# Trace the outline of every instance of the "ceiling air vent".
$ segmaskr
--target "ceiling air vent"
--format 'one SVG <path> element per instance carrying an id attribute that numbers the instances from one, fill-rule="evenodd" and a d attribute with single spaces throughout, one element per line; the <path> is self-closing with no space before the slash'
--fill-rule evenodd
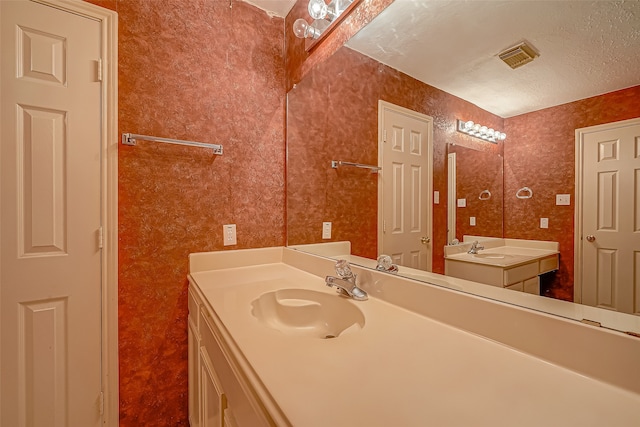
<path id="1" fill-rule="evenodd" d="M 516 46 L 508 49 L 502 52 L 498 56 L 503 61 L 513 69 L 517 68 L 530 62 L 534 60 L 535 57 L 539 56 L 532 46 L 529 45 L 525 42 L 524 42 Z"/>

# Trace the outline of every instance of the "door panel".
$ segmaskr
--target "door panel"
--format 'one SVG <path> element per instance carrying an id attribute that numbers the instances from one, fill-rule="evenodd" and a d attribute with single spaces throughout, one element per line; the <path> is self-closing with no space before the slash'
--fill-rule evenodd
<path id="1" fill-rule="evenodd" d="M 627 313 L 640 314 L 640 292 L 637 272 L 640 249 L 638 210 L 640 204 L 638 175 L 640 170 L 640 125 L 614 124 L 603 129 L 585 132 L 582 143 L 583 160 L 582 169 L 582 204 L 579 215 L 582 219 L 583 236 L 580 243 L 583 256 L 581 269 L 582 285 L 582 303 Z"/>
<path id="2" fill-rule="evenodd" d="M 98 80 L 96 64 L 100 58 L 101 22 L 30 1 L 0 1 L 0 38 L 2 54 L 0 91 L 1 95 L 1 229 L 2 243 L 0 256 L 1 398 L 1 425 L 13 426 L 100 426 L 101 356 L 101 252 L 98 244 L 101 217 L 101 84 Z"/>
<path id="3" fill-rule="evenodd" d="M 432 139 L 432 121 L 429 117 L 380 101 L 380 126 L 383 136 L 379 150 L 382 170 L 381 194 L 380 198 L 381 228 L 379 253 L 389 255 L 396 264 L 424 270 L 431 270 L 431 246 L 428 241 L 431 235 Z"/>
<path id="4" fill-rule="evenodd" d="M 23 200 L 18 205 L 18 242 L 20 256 L 67 255 L 66 203 L 67 197 L 64 181 L 67 174 L 65 160 L 68 156 L 64 139 L 68 112 L 18 105 L 17 119 L 18 177 L 18 197 Z"/>

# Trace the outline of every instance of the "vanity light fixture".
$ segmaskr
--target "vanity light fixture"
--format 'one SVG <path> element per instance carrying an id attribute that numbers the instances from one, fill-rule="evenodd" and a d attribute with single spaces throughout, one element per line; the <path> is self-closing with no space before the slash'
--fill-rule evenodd
<path id="1" fill-rule="evenodd" d="M 457 129 L 458 131 L 481 139 L 489 142 L 496 143 L 499 141 L 506 139 L 506 134 L 497 130 L 481 125 L 472 121 L 464 121 L 457 119 Z"/>
<path id="2" fill-rule="evenodd" d="M 318 39 L 325 29 L 344 12 L 354 0 L 333 0 L 328 4 L 323 0 L 309 0 L 308 7 L 308 14 L 313 18 L 313 22 L 309 24 L 305 19 L 301 18 L 297 19 L 293 25 L 294 34 L 299 38 L 307 38 Z"/>

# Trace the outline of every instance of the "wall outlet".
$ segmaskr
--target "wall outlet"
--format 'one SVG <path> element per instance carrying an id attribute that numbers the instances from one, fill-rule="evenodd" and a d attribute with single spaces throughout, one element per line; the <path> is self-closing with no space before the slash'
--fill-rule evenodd
<path id="1" fill-rule="evenodd" d="M 556 197 L 556 205 L 570 205 L 570 194 L 557 194 Z"/>
<path id="2" fill-rule="evenodd" d="M 434 191 L 433 196 L 433 203 L 435 204 L 439 204 L 440 202 L 440 196 L 439 191 Z"/>
<path id="3" fill-rule="evenodd" d="M 549 218 L 540 218 L 540 228 L 546 229 L 549 228 Z"/>
<path id="4" fill-rule="evenodd" d="M 226 246 L 235 245 L 237 244 L 236 229 L 236 224 L 226 224 L 228 225 L 223 225 L 223 245 Z"/>
<path id="5" fill-rule="evenodd" d="M 322 238 L 325 239 L 331 239 L 332 229 L 332 223 L 330 222 L 323 222 L 322 225 Z"/>
<path id="6" fill-rule="evenodd" d="M 470 226 L 476 226 L 476 217 L 472 217 L 474 216 L 470 217 Z"/>
<path id="7" fill-rule="evenodd" d="M 462 208 L 462 207 L 466 207 L 466 199 L 457 199 L 457 207 Z"/>

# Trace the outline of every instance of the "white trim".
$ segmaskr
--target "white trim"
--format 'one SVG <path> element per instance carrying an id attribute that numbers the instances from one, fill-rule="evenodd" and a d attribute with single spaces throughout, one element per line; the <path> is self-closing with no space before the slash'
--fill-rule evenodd
<path id="1" fill-rule="evenodd" d="M 457 217 L 457 154 L 454 152 L 447 154 L 447 190 L 447 244 L 451 244 L 456 237 Z"/>
<path id="2" fill-rule="evenodd" d="M 102 82 L 102 102 L 101 106 L 102 122 L 101 136 L 102 142 L 102 201 L 102 224 L 104 231 L 105 243 L 102 253 L 102 284 L 102 379 L 104 398 L 104 413 L 102 421 L 104 426 L 118 427 L 119 421 L 118 314 L 118 139 L 118 71 L 117 66 L 118 18 L 116 12 L 83 1 L 65 0 L 30 0 L 35 2 L 87 17 L 101 22 Z"/>
<path id="3" fill-rule="evenodd" d="M 631 126 L 640 125 L 640 117 L 631 119 L 582 128 L 575 129 L 575 197 L 574 222 L 575 226 L 574 231 L 574 303 L 582 303 L 582 261 L 583 255 L 582 250 L 581 239 L 583 231 L 582 200 L 583 181 L 584 141 L 586 135 L 607 130 Z"/>
<path id="4" fill-rule="evenodd" d="M 379 100 L 378 105 L 378 166 L 382 167 L 382 157 L 384 140 L 383 129 L 383 118 L 385 110 L 390 110 L 413 117 L 428 124 L 429 128 L 429 132 L 427 144 L 427 150 L 428 162 L 430 169 L 430 174 L 427 187 L 427 213 L 428 215 L 426 227 L 431 247 L 430 254 L 427 258 L 427 270 L 432 272 L 433 248 L 435 243 L 433 237 L 433 134 L 433 118 L 427 115 L 381 100 Z M 384 172 L 384 170 L 379 171 L 378 190 L 378 224 L 377 253 L 380 254 L 382 238 L 383 238 L 383 204 L 382 206 L 383 189 L 381 183 Z"/>

